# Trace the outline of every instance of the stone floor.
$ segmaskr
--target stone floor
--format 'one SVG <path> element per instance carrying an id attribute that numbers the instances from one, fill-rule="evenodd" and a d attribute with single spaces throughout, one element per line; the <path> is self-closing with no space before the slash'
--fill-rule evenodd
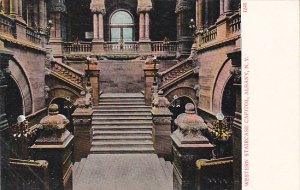
<path id="1" fill-rule="evenodd" d="M 172 190 L 172 177 L 170 172 L 165 172 L 161 162 L 155 154 L 90 154 L 87 159 L 79 177 L 75 184 L 73 189 L 78 190 Z"/>

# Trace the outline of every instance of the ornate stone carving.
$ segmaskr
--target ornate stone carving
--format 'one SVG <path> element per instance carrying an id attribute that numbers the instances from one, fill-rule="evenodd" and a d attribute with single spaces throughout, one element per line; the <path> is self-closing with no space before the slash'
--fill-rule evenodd
<path id="1" fill-rule="evenodd" d="M 152 6 L 152 1 L 150 0 L 138 0 L 137 12 L 139 13 L 144 12 L 149 12 L 151 11 L 153 7 Z"/>
<path id="2" fill-rule="evenodd" d="M 90 10 L 91 8 L 92 13 L 96 13 L 100 14 L 99 13 L 103 15 L 106 13 L 105 5 L 105 1 L 103 0 L 92 0 L 90 6 Z"/>
<path id="3" fill-rule="evenodd" d="M 182 11 L 187 11 L 192 9 L 192 4 L 190 0 L 177 0 L 176 6 L 175 13 L 178 13 Z"/>
<path id="4" fill-rule="evenodd" d="M 56 0 L 56 1 L 52 3 L 51 11 L 54 12 L 66 12 L 65 0 Z"/>
<path id="5" fill-rule="evenodd" d="M 231 75 L 232 74 L 234 78 L 234 83 L 239 84 L 241 84 L 241 67 L 233 67 L 230 71 Z"/>
<path id="6" fill-rule="evenodd" d="M 200 93 L 200 84 L 199 86 L 198 84 L 194 86 L 194 90 L 196 91 L 196 97 L 199 97 Z"/>

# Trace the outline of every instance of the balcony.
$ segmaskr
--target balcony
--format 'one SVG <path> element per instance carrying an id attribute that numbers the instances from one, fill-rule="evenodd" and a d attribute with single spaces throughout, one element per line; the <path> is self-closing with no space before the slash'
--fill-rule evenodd
<path id="1" fill-rule="evenodd" d="M 38 49 L 42 50 L 43 44 L 42 42 L 42 38 L 41 34 L 37 31 L 31 28 L 27 27 L 27 25 L 23 22 L 19 20 L 15 19 L 13 19 L 5 15 L 1 14 L 0 15 L 0 37 L 2 40 L 6 40 L 17 44 L 31 48 Z"/>

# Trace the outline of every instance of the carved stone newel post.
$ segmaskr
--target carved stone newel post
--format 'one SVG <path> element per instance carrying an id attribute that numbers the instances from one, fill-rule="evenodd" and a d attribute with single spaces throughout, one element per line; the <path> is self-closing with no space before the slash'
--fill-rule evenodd
<path id="1" fill-rule="evenodd" d="M 76 109 L 72 115 L 73 116 L 74 134 L 75 137 L 74 142 L 74 157 L 75 161 L 80 161 L 82 157 L 83 158 L 86 158 L 88 155 L 91 147 L 92 137 L 92 127 L 91 129 L 92 121 L 92 116 L 93 112 L 90 98 L 85 94 L 85 90 L 81 92 L 82 97 L 76 100 L 75 104 L 73 105 L 77 107 Z"/>
<path id="2" fill-rule="evenodd" d="M 179 127 L 171 136 L 173 144 L 173 152 L 174 156 L 173 167 L 174 167 L 173 174 L 173 183 L 174 189 L 185 190 L 195 190 L 195 184 L 196 160 L 201 159 L 210 159 L 211 152 L 214 147 L 207 138 L 203 136 L 202 131 L 207 130 L 207 126 L 202 118 L 196 114 L 194 104 L 188 103 L 185 107 L 185 113 L 179 115 L 175 120 L 175 125 Z"/>
<path id="3" fill-rule="evenodd" d="M 87 86 L 92 88 L 92 92 L 91 93 L 92 97 L 92 101 L 93 105 L 98 105 L 99 103 L 99 93 L 100 89 L 99 84 L 100 70 L 98 67 L 98 63 L 96 58 L 88 58 L 85 71 L 87 78 Z"/>
<path id="4" fill-rule="evenodd" d="M 154 146 L 156 154 L 160 157 L 164 157 L 166 160 L 171 159 L 172 153 L 172 149 L 171 130 L 171 120 L 172 114 L 168 108 L 170 104 L 170 102 L 166 99 L 168 98 L 163 97 L 163 93 L 161 90 L 158 94 L 158 97 L 155 98 L 153 102 L 153 106 L 151 112 L 152 112 L 153 122 L 153 138 Z"/>
<path id="5" fill-rule="evenodd" d="M 153 99 L 152 98 L 152 90 L 153 84 L 155 80 L 156 74 L 158 70 L 156 67 L 156 61 L 157 61 L 155 57 L 153 56 L 148 56 L 145 62 L 146 63 L 144 68 L 145 84 L 145 93 L 144 91 L 145 101 L 146 105 L 149 106 L 151 105 Z"/>
<path id="6" fill-rule="evenodd" d="M 35 143 L 31 148 L 33 151 L 33 158 L 36 160 L 47 160 L 49 164 L 49 181 L 51 190 L 72 190 L 72 173 L 71 152 L 73 140 L 74 136 L 66 129 L 66 125 L 70 122 L 65 116 L 58 113 L 58 106 L 55 104 L 51 104 L 49 108 L 49 115 L 43 118 L 40 122 L 41 125 L 40 134 Z"/>

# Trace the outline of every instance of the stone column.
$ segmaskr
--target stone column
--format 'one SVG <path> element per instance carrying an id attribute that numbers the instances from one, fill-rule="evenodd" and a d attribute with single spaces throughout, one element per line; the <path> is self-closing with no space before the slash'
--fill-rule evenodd
<path id="1" fill-rule="evenodd" d="M 150 38 L 150 19 L 149 14 L 147 11 L 145 14 L 145 40 L 150 40 L 149 36 Z"/>
<path id="2" fill-rule="evenodd" d="M 238 190 L 242 189 L 242 174 L 241 170 L 242 156 L 241 152 L 242 148 L 242 140 L 241 136 L 242 132 L 242 116 L 241 101 L 242 103 L 241 96 L 241 53 L 240 49 L 236 49 L 235 51 L 229 53 L 228 56 L 232 61 L 232 66 L 231 73 L 234 78 L 234 90 L 236 94 L 236 102 L 235 115 L 232 128 L 233 158 L 233 174 L 234 186 L 234 190 Z"/>
<path id="3" fill-rule="evenodd" d="M 203 1 L 205 0 L 198 0 L 196 6 L 197 7 L 196 14 L 196 20 L 197 28 L 202 28 L 203 24 Z"/>
<path id="4" fill-rule="evenodd" d="M 205 11 L 204 12 L 205 16 L 204 14 L 205 20 L 204 24 L 208 26 L 210 24 L 209 17 L 209 10 L 210 12 L 209 5 L 209 0 L 205 0 L 205 10 L 204 8 Z"/>
<path id="5" fill-rule="evenodd" d="M 45 0 L 39 0 L 39 26 L 44 29 L 45 27 L 46 29 L 46 7 Z"/>
<path id="6" fill-rule="evenodd" d="M 224 12 L 226 15 L 230 15 L 232 13 L 231 4 L 231 0 L 224 0 Z"/>
<path id="7" fill-rule="evenodd" d="M 158 71 L 158 69 L 156 67 L 156 61 L 157 61 L 155 57 L 153 56 L 148 56 L 145 62 L 144 72 L 145 80 L 145 93 L 144 91 L 145 101 L 146 105 L 149 106 L 151 105 L 153 99 L 152 94 L 152 90 L 153 84 L 155 80 L 156 74 Z"/>
<path id="8" fill-rule="evenodd" d="M 2 0 L 2 6 L 4 14 L 8 15 L 10 12 L 10 7 L 9 9 L 10 4 L 10 0 Z"/>
<path id="9" fill-rule="evenodd" d="M 98 40 L 99 38 L 99 31 L 98 33 L 99 29 L 98 24 L 99 26 L 98 18 L 98 14 L 94 13 L 93 16 L 93 40 Z"/>
<path id="10" fill-rule="evenodd" d="M 139 38 L 140 42 L 142 40 L 144 40 L 145 36 L 144 28 L 145 24 L 145 17 L 144 13 L 141 12 L 139 16 Z"/>
<path id="11" fill-rule="evenodd" d="M 173 144 L 173 153 L 174 157 L 173 166 L 174 167 L 173 174 L 173 189 L 184 190 L 196 190 L 195 184 L 196 166 L 196 161 L 199 159 L 211 159 L 211 152 L 214 146 L 211 144 L 207 138 L 203 136 L 203 131 L 207 130 L 207 126 L 202 118 L 196 114 L 194 104 L 188 103 L 185 107 L 186 110 L 185 113 L 179 115 L 175 120 L 175 124 L 178 128 L 171 136 Z"/>
<path id="12" fill-rule="evenodd" d="M 153 134 L 152 132 L 155 151 L 155 153 L 160 157 L 164 157 L 165 160 L 171 160 L 172 156 L 172 149 L 171 130 L 171 126 L 172 114 L 168 108 L 170 106 L 170 102 L 166 99 L 168 98 L 163 97 L 163 92 L 161 91 L 159 92 L 158 93 L 158 97 L 154 98 L 152 110 L 151 110 L 153 121 Z"/>
<path id="13" fill-rule="evenodd" d="M 98 105 L 99 103 L 99 93 L 100 89 L 99 84 L 100 70 L 97 65 L 98 65 L 97 59 L 95 58 L 88 58 L 90 59 L 86 61 L 90 63 L 88 64 L 86 64 L 85 72 L 88 77 L 88 86 L 92 88 L 92 101 L 93 105 Z"/>
<path id="14" fill-rule="evenodd" d="M 9 68 L 9 60 L 12 58 L 13 54 L 4 47 L 4 43 L 0 40 L 0 169 L 1 173 L 0 182 L 0 189 L 6 189 L 7 182 L 7 172 L 8 160 L 10 156 L 10 149 L 9 128 L 7 119 L 6 115 L 5 104 L 5 100 L 7 84 L 7 78 L 10 73 Z"/>
<path id="15" fill-rule="evenodd" d="M 19 0 L 10 0 L 10 15 L 14 17 L 18 16 L 18 12 L 19 10 L 18 6 L 19 4 Z"/>
<path id="16" fill-rule="evenodd" d="M 100 41 L 104 41 L 104 27 L 103 16 L 101 12 L 98 16 L 99 20 L 99 39 Z"/>
<path id="17" fill-rule="evenodd" d="M 43 118 L 40 122 L 41 127 L 40 134 L 35 143 L 31 148 L 33 152 L 33 159 L 38 160 L 44 160 L 48 161 L 49 165 L 49 178 L 50 190 L 72 190 L 72 164 L 71 160 L 73 139 L 74 138 L 66 128 L 65 128 L 69 121 L 66 117 L 58 113 L 58 106 L 55 104 L 51 104 L 49 108 L 49 115 Z"/>
<path id="18" fill-rule="evenodd" d="M 74 158 L 76 162 L 80 161 L 82 158 L 86 158 L 88 155 L 90 151 L 92 140 L 92 116 L 93 112 L 92 107 L 92 103 L 85 93 L 85 91 L 84 91 L 80 94 L 83 96 L 75 101 L 74 106 L 76 106 L 76 109 L 72 115 L 73 116 L 74 134 Z"/>
<path id="19" fill-rule="evenodd" d="M 224 0 L 220 0 L 220 16 L 224 14 Z"/>
<path id="20" fill-rule="evenodd" d="M 23 6 L 22 2 L 24 1 L 22 0 L 18 0 L 18 14 L 22 19 Z"/>

